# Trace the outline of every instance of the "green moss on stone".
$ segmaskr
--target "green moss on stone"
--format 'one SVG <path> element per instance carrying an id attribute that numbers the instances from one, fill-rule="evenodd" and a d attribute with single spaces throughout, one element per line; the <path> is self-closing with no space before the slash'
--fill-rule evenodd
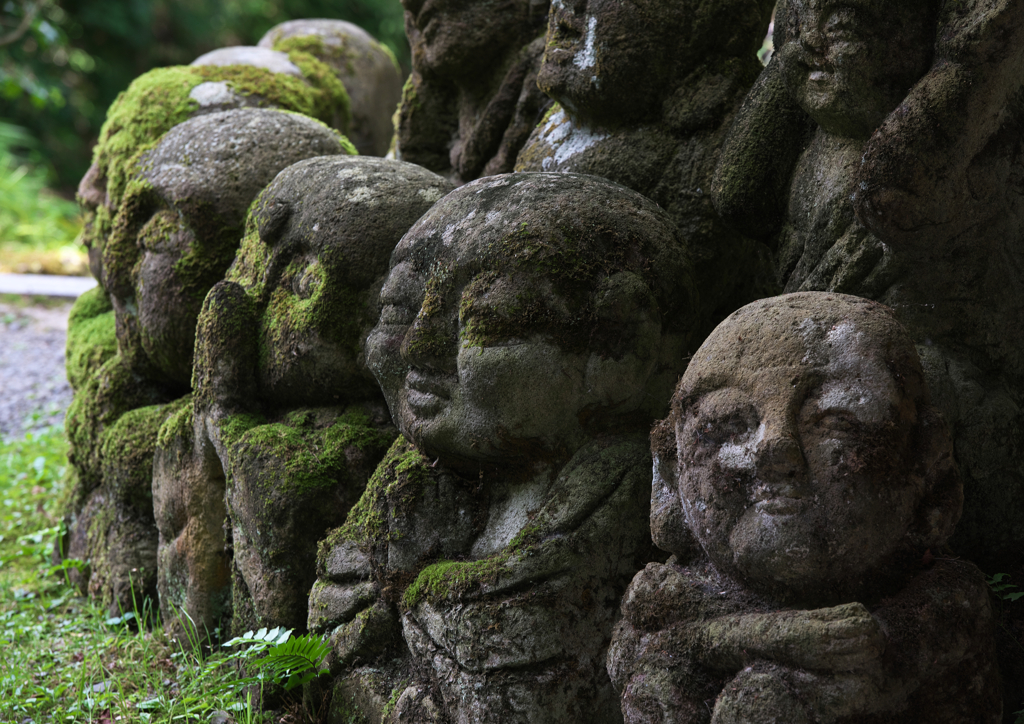
<path id="1" fill-rule="evenodd" d="M 351 510 L 345 524 L 330 535 L 327 545 L 347 540 L 370 546 L 381 543 L 388 538 L 387 519 L 389 507 L 397 502 L 410 504 L 429 476 L 429 461 L 409 442 L 399 435 L 376 469 L 359 500 Z"/>
<path id="2" fill-rule="evenodd" d="M 130 410 L 124 413 L 113 426 L 104 431 L 101 453 L 103 468 L 103 483 L 111 492 L 118 502 L 129 505 L 152 516 L 152 463 L 160 429 L 169 414 L 176 411 L 168 405 L 153 405 Z M 180 409 L 184 402 L 179 399 L 175 404 Z"/>
<path id="3" fill-rule="evenodd" d="M 381 448 L 391 442 L 391 433 L 371 426 L 369 417 L 360 410 L 348 410 L 330 426 L 322 429 L 313 428 L 314 418 L 310 413 L 293 413 L 283 422 L 253 426 L 240 435 L 231 447 L 232 468 L 260 463 L 255 461 L 271 461 L 282 467 L 275 485 L 275 495 L 308 497 L 316 492 L 333 488 L 341 482 L 339 476 L 347 467 L 347 448 L 352 447 L 362 450 Z"/>
<path id="4" fill-rule="evenodd" d="M 116 324 L 113 309 L 108 296 L 102 287 L 97 286 L 79 296 L 72 308 L 69 316 L 66 352 L 66 372 L 68 380 L 74 390 L 81 389 L 103 364 L 117 354 Z"/>
<path id="5" fill-rule="evenodd" d="M 381 717 L 382 722 L 387 721 L 397 706 L 398 702 L 408 685 L 408 681 L 403 681 L 392 689 L 391 694 L 388 700 L 382 710 Z"/>
<path id="6" fill-rule="evenodd" d="M 191 117 L 200 105 L 188 96 L 196 86 L 209 81 L 225 81 L 237 94 L 258 96 L 270 106 L 292 111 L 326 122 L 333 121 L 337 113 L 347 113 L 348 95 L 329 67 L 307 53 L 292 60 L 304 73 L 309 72 L 308 80 L 251 66 L 177 66 L 153 70 L 138 77 L 111 105 L 93 154 L 93 161 L 100 169 L 107 182 L 107 191 L 113 208 L 118 208 L 141 155 L 154 146 L 168 130 Z M 97 211 L 83 239 L 86 246 L 102 246 L 110 231 L 110 219 Z"/>
<path id="7" fill-rule="evenodd" d="M 216 423 L 220 433 L 224 444 L 229 446 L 234 444 L 247 432 L 251 429 L 264 424 L 266 420 L 262 415 L 250 413 L 240 413 L 225 417 Z"/>
<path id="8" fill-rule="evenodd" d="M 191 394 L 182 397 L 168 405 L 167 416 L 158 433 L 157 442 L 157 447 L 165 449 L 176 439 L 191 439 L 193 431 L 194 413 Z"/>
<path id="9" fill-rule="evenodd" d="M 472 561 L 441 561 L 424 568 L 415 580 L 404 592 L 402 602 L 405 607 L 412 608 L 423 600 L 437 600 L 454 598 L 479 585 L 493 580 L 514 556 L 524 554 L 539 543 L 539 526 L 527 526 L 519 532 L 507 546 L 498 553 L 483 559 Z"/>

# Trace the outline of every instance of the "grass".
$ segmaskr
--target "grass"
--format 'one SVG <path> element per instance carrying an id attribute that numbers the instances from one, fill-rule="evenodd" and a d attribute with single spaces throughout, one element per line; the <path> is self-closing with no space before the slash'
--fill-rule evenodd
<path id="1" fill-rule="evenodd" d="M 299 722 L 307 718 L 294 692 L 280 711 L 261 713 L 253 702 L 266 682 L 295 687 L 313 676 L 327 648 L 317 638 L 289 636 L 284 630 L 264 631 L 230 642 L 210 655 L 172 642 L 163 632 L 151 601 L 137 601 L 134 610 L 112 618 L 67 584 L 60 567 L 50 566 L 54 542 L 60 529 L 59 508 L 65 493 L 67 445 L 62 427 L 57 425 L 12 441 L 0 442 L 0 722 L 97 722 L 103 724 L 118 722 L 176 723 L 220 721 L 247 724 L 258 722 Z"/>

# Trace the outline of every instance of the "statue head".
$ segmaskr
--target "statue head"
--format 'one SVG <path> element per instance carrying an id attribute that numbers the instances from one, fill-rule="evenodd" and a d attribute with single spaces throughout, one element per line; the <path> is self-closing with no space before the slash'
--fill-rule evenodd
<path id="1" fill-rule="evenodd" d="M 300 19 L 287 21 L 271 28 L 258 42 L 258 47 L 284 51 L 305 50 L 330 66 L 344 86 L 350 101 L 351 120 L 346 129 L 335 125 L 347 135 L 362 155 L 383 156 L 387 153 L 394 131 L 392 117 L 401 98 L 402 74 L 394 56 L 388 48 L 375 40 L 370 34 L 353 23 L 330 19 Z"/>
<path id="2" fill-rule="evenodd" d="M 449 78 L 458 84 L 480 74 L 485 78 L 489 77 L 488 71 L 501 63 L 501 59 L 543 33 L 549 0 L 401 0 L 405 11 L 406 32 L 412 49 L 414 69 L 426 78 Z"/>
<path id="3" fill-rule="evenodd" d="M 645 430 L 667 402 L 688 332 L 694 327 L 689 258 L 665 212 L 642 196 L 601 178 L 568 174 L 521 174 L 483 178 L 451 193 L 415 224 L 395 250 L 381 296 L 382 314 L 367 343 L 369 365 L 379 381 L 399 429 L 425 453 L 452 467 L 476 470 L 492 466 L 527 469 L 539 462 L 568 458 L 589 436 Z"/>
<path id="4" fill-rule="evenodd" d="M 136 174 L 137 162 L 142 154 L 150 150 L 175 126 L 193 117 L 242 108 L 281 108 L 329 122 L 348 106 L 344 89 L 325 64 L 310 56 L 295 66 L 286 54 L 263 49 L 226 49 L 227 66 L 222 51 L 208 54 L 212 63 L 157 68 L 139 76 L 111 105 L 93 153 L 93 162 L 78 186 L 78 198 L 84 222 L 80 240 L 88 251 L 91 274 L 104 286 L 103 257 L 105 244 L 114 231 L 114 220 L 120 212 L 127 185 Z"/>
<path id="5" fill-rule="evenodd" d="M 673 397 L 672 412 L 655 444 L 662 482 L 677 496 L 684 524 L 715 565 L 760 590 L 807 593 L 857 581 L 892 564 L 901 555 L 936 547 L 947 539 L 960 515 L 962 494 L 948 430 L 929 401 L 918 356 L 910 337 L 888 308 L 868 300 L 836 294 L 800 293 L 764 300 L 743 307 L 721 323 L 696 353 Z"/>
<path id="6" fill-rule="evenodd" d="M 663 101 L 699 66 L 731 57 L 754 57 L 766 32 L 773 4 L 760 0 L 683 0 L 671 3 L 651 0 L 553 0 L 549 18 L 544 59 L 538 77 L 538 86 L 576 117 L 603 122 L 635 122 L 660 111 Z"/>
<path id="7" fill-rule="evenodd" d="M 154 380 L 187 390 L 190 384 L 196 320 L 206 293 L 227 272 L 242 237 L 246 211 L 261 189 L 282 169 L 307 157 L 344 153 L 347 149 L 340 136 L 316 120 L 296 114 L 264 109 L 240 109 L 200 116 L 173 127 L 152 150 L 143 154 L 128 182 L 113 224 L 113 231 L 103 247 L 104 286 L 113 299 L 117 321 L 119 348 L 133 368 Z"/>
<path id="8" fill-rule="evenodd" d="M 239 255 L 226 278 L 241 285 L 253 302 L 258 317 L 256 375 L 260 398 L 276 406 L 339 404 L 377 394 L 377 384 L 365 366 L 363 346 L 368 330 L 377 321 L 379 293 L 393 248 L 412 224 L 452 187 L 446 180 L 413 164 L 368 157 L 326 156 L 299 162 L 280 172 L 252 205 Z"/>
<path id="9" fill-rule="evenodd" d="M 786 85 L 796 102 L 826 131 L 843 136 L 866 139 L 898 105 L 932 64 L 939 0 L 914 0 L 896 3 L 879 0 L 782 0 L 776 17 L 776 62 L 780 62 Z"/>

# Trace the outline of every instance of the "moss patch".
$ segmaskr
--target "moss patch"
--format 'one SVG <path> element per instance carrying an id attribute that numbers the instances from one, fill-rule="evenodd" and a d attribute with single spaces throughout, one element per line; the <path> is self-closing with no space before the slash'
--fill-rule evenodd
<path id="1" fill-rule="evenodd" d="M 192 399 L 192 395 L 188 394 L 168 405 L 167 417 L 159 429 L 157 439 L 157 448 L 166 449 L 176 439 L 191 439 L 192 435 L 194 418 Z"/>
<path id="2" fill-rule="evenodd" d="M 372 475 L 363 494 L 350 512 L 345 524 L 321 543 L 321 551 L 329 550 L 339 541 L 350 540 L 369 547 L 384 543 L 388 540 L 387 521 L 389 506 L 411 503 L 429 475 L 429 462 L 405 437 L 398 436 Z"/>
<path id="3" fill-rule="evenodd" d="M 168 130 L 192 116 L 200 105 L 188 96 L 196 86 L 209 81 L 224 81 L 237 93 L 262 98 L 266 105 L 300 113 L 327 123 L 333 122 L 337 114 L 348 114 L 348 95 L 329 66 L 307 53 L 297 51 L 292 61 L 307 75 L 308 80 L 251 66 L 177 66 L 153 70 L 137 78 L 111 105 L 94 151 L 93 161 L 100 169 L 107 182 L 107 191 L 113 208 L 118 208 L 140 156 L 154 146 Z M 82 240 L 85 245 L 101 247 L 110 230 L 110 216 L 97 211 L 87 224 Z"/>
<path id="4" fill-rule="evenodd" d="M 66 353 L 66 372 L 68 380 L 74 390 L 79 390 L 84 386 L 88 378 L 95 374 L 100 367 L 117 353 L 116 325 L 113 309 L 107 294 L 101 287 L 97 286 L 78 297 L 69 314 Z"/>
<path id="5" fill-rule="evenodd" d="M 423 600 L 455 599 L 467 591 L 489 581 L 493 581 L 501 570 L 514 557 L 522 554 L 538 545 L 540 538 L 540 526 L 533 525 L 524 527 L 504 549 L 490 557 L 473 561 L 441 561 L 424 568 L 415 580 L 405 591 L 402 597 L 404 607 L 411 608 Z"/>
<path id="6" fill-rule="evenodd" d="M 101 453 L 104 486 L 109 489 L 118 506 L 127 505 L 147 514 L 152 519 L 152 465 L 160 428 L 169 414 L 184 408 L 189 401 L 183 398 L 174 403 L 175 407 L 164 405 L 155 405 L 133 409 L 123 414 L 114 425 L 104 432 Z"/>

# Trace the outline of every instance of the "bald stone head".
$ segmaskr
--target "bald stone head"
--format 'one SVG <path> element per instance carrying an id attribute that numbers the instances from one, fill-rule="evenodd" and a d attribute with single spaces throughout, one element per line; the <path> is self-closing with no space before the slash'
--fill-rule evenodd
<path id="1" fill-rule="evenodd" d="M 205 295 L 227 270 L 241 241 L 246 211 L 259 192 L 280 170 L 303 158 L 347 152 L 339 136 L 325 125 L 308 117 L 267 109 L 240 109 L 200 116 L 173 127 L 152 150 L 145 153 L 130 181 L 113 225 L 114 230 L 103 249 L 103 282 L 114 301 L 120 349 L 138 371 L 159 381 L 187 389 L 190 383 L 196 320 Z"/>
<path id="2" fill-rule="evenodd" d="M 815 590 L 860 579 L 890 564 L 897 555 L 940 545 L 948 538 L 960 514 L 962 492 L 953 461 L 949 431 L 929 403 L 918 356 L 908 335 L 889 309 L 874 302 L 838 294 L 800 293 L 762 300 L 742 308 L 721 323 L 696 353 L 675 393 L 668 428 L 655 445 L 665 483 L 678 500 L 687 529 L 717 566 L 758 589 L 812 594 Z M 673 471 L 663 461 L 676 460 Z"/>
<path id="3" fill-rule="evenodd" d="M 364 363 L 363 343 L 367 332 L 377 319 L 379 292 L 392 250 L 411 225 L 453 187 L 445 179 L 411 163 L 368 157 L 326 156 L 295 163 L 276 176 L 252 207 L 242 248 L 226 279 L 240 284 L 257 308 L 260 358 L 257 362 L 259 395 L 275 406 L 331 404 L 361 398 L 378 389 Z"/>
<path id="4" fill-rule="evenodd" d="M 478 180 L 451 193 L 415 224 L 396 249 L 382 294 L 382 317 L 368 339 L 368 361 L 383 389 L 397 426 L 422 449 L 452 466 L 524 465 L 572 454 L 586 438 L 602 431 L 644 431 L 667 402 L 685 340 L 693 319 L 689 258 L 665 212 L 642 196 L 603 179 L 569 174 L 512 174 Z"/>

